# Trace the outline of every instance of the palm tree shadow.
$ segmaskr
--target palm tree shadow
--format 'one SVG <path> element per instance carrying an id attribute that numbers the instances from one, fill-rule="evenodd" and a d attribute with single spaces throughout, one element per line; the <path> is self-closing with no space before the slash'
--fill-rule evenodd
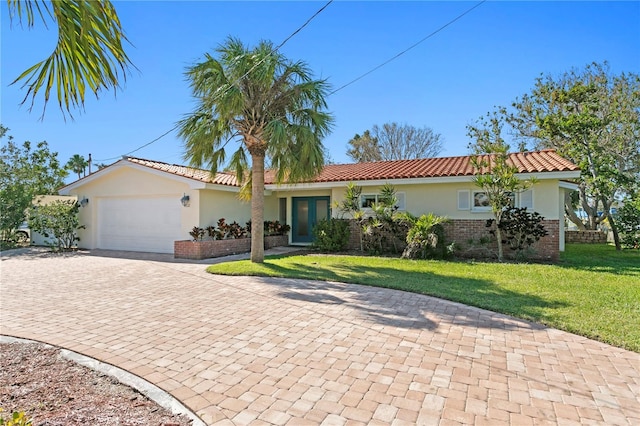
<path id="1" fill-rule="evenodd" d="M 477 309 L 428 295 L 431 286 L 445 286 L 451 299 L 463 301 L 489 310 L 507 306 L 520 316 L 527 318 L 537 318 L 542 309 L 561 307 L 567 303 L 556 301 L 550 302 L 534 295 L 518 293 L 500 287 L 489 281 L 475 278 L 457 278 L 430 273 L 404 272 L 401 277 L 408 282 L 419 282 L 419 286 L 412 289 L 416 293 L 398 290 L 392 291 L 399 274 L 394 268 L 348 266 L 349 273 L 355 272 L 376 285 L 344 284 L 345 277 L 331 270 L 322 270 L 322 276 L 329 276 L 329 281 L 319 281 L 314 278 L 319 276 L 320 265 L 293 264 L 290 268 L 266 262 L 264 265 L 277 275 L 286 276 L 294 271 L 306 279 L 298 279 L 263 277 L 256 279 L 265 284 L 280 287 L 276 295 L 302 305 L 308 303 L 327 305 L 327 310 L 340 315 L 354 315 L 354 320 L 365 319 L 377 324 L 405 329 L 424 329 L 436 331 L 440 322 L 457 325 L 484 328 L 511 329 L 516 328 L 543 329 L 543 325 L 505 317 L 494 312 Z"/>

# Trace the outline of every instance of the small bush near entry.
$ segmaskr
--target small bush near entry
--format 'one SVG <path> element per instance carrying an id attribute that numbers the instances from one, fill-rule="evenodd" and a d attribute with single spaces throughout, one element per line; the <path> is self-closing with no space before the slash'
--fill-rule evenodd
<path id="1" fill-rule="evenodd" d="M 43 235 L 47 238 L 53 238 L 46 243 L 54 250 L 67 250 L 73 248 L 80 239 L 75 232 L 86 227 L 80 225 L 78 216 L 80 204 L 76 201 L 71 201 L 57 200 L 47 204 L 37 204 L 31 208 L 28 221 L 30 229 Z"/>
<path id="2" fill-rule="evenodd" d="M 195 225 L 189 233 L 190 236 L 192 237 L 193 241 L 201 241 L 203 238 L 205 234 L 205 230 L 202 228 L 196 226 Z"/>
<path id="3" fill-rule="evenodd" d="M 348 244 L 350 236 L 349 221 L 344 219 L 338 219 L 332 218 L 328 220 L 326 219 L 319 221 L 313 229 L 314 241 L 313 246 L 321 251 L 332 252 L 337 252 L 345 250 Z"/>
<path id="4" fill-rule="evenodd" d="M 502 244 L 507 243 L 514 252 L 517 260 L 525 260 L 533 244 L 548 234 L 541 222 L 545 219 L 537 212 L 528 213 L 526 207 L 522 208 L 510 207 L 504 211 L 501 222 L 499 225 L 503 239 Z M 495 222 L 494 218 L 487 221 L 486 227 L 491 227 Z M 495 230 L 491 230 L 490 233 L 496 235 Z"/>
<path id="5" fill-rule="evenodd" d="M 618 211 L 616 221 L 622 244 L 625 248 L 640 249 L 640 196 L 636 196 L 635 199 L 630 197 Z"/>
<path id="6" fill-rule="evenodd" d="M 409 214 L 405 214 L 403 219 L 409 226 L 406 239 L 407 245 L 402 255 L 403 258 L 417 259 L 438 258 L 442 258 L 446 256 L 447 250 L 444 238 L 444 230 L 440 224 L 448 219 L 430 213 L 417 218 Z"/>

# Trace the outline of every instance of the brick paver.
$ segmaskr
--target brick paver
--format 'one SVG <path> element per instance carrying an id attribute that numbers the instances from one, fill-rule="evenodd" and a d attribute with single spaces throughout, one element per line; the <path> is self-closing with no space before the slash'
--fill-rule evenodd
<path id="1" fill-rule="evenodd" d="M 585 423 L 640 424 L 640 355 L 574 335 L 494 313 L 420 295 L 363 286 L 301 280 L 213 276 L 205 273 L 203 263 L 172 262 L 165 256 L 97 252 L 59 256 L 31 253 L 2 257 L 0 287 L 0 333 L 50 343 L 114 364 L 138 375 L 171 393 L 210 424 L 507 424 Z"/>

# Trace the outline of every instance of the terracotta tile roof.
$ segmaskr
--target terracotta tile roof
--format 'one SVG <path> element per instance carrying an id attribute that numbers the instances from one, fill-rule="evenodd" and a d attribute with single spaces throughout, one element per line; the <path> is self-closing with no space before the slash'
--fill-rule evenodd
<path id="1" fill-rule="evenodd" d="M 148 167 L 154 169 L 203 182 L 229 186 L 238 186 L 237 179 L 233 173 L 225 172 L 218 172 L 213 179 L 210 171 L 180 165 L 172 164 L 132 157 L 126 157 L 127 160 L 133 163 Z"/>
<path id="2" fill-rule="evenodd" d="M 459 156 L 457 157 L 447 157 L 348 164 L 327 165 L 320 174 L 306 183 L 402 179 L 447 177 L 460 176 L 470 176 L 475 173 L 471 162 L 472 156 Z M 560 156 L 553 150 L 515 153 L 509 155 L 509 162 L 517 167 L 520 173 L 562 172 L 579 171 L 578 166 Z M 171 164 L 131 157 L 127 157 L 128 161 L 158 170 L 208 183 L 232 186 L 239 186 L 233 173 L 218 172 L 213 180 L 209 171 L 179 165 Z M 275 174 L 273 170 L 266 170 L 265 175 L 265 184 L 275 184 Z M 487 155 L 483 158 L 490 162 L 492 157 Z"/>
<path id="3" fill-rule="evenodd" d="M 308 182 L 324 182 L 381 180 L 462 176 L 470 176 L 474 174 L 474 169 L 471 163 L 472 156 L 459 156 L 408 160 L 386 161 L 336 165 L 327 165 L 320 174 Z M 545 150 L 532 152 L 514 153 L 509 155 L 509 162 L 517 167 L 520 173 L 560 172 L 567 171 L 579 171 L 578 166 L 560 156 L 553 150 Z M 275 174 L 271 171 L 267 171 L 265 178 L 266 183 L 275 183 Z M 491 156 L 485 154 L 484 160 L 491 161 Z"/>

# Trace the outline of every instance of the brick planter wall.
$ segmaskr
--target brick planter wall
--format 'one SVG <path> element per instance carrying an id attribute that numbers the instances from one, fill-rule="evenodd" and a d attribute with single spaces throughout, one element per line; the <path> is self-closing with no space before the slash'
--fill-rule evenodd
<path id="1" fill-rule="evenodd" d="M 276 247 L 286 246 L 289 244 L 287 235 L 279 235 L 275 236 L 265 236 L 264 239 L 264 246 L 265 250 L 267 250 Z"/>
<path id="2" fill-rule="evenodd" d="M 597 230 L 586 230 L 584 231 L 565 231 L 565 242 L 568 243 L 596 244 L 603 244 L 607 243 L 607 234 Z"/>
<path id="3" fill-rule="evenodd" d="M 251 251 L 251 238 L 242 238 L 240 239 L 212 240 L 197 241 L 183 240 L 174 242 L 174 257 L 177 259 L 187 259 L 198 260 L 242 253 L 247 253 Z M 275 247 L 288 245 L 288 238 L 285 234 L 284 236 L 264 236 L 264 243 L 265 249 L 269 249 Z"/>

